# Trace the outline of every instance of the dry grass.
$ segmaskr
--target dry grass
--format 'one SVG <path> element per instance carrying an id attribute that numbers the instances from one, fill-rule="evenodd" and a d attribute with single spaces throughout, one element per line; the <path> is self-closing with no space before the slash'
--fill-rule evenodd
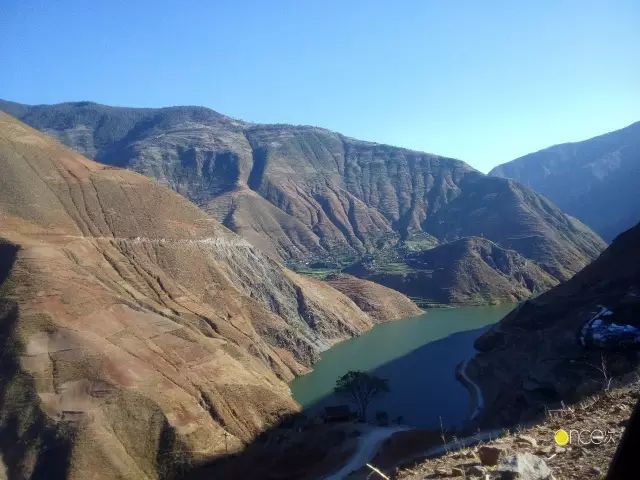
<path id="1" fill-rule="evenodd" d="M 640 395 L 640 383 L 634 382 L 626 386 L 617 385 L 610 390 L 587 398 L 576 404 L 549 411 L 542 422 L 532 425 L 518 425 L 509 432 L 495 440 L 448 452 L 444 455 L 398 469 L 392 477 L 396 480 L 421 480 L 425 478 L 445 478 L 441 473 L 446 471 L 451 474 L 453 468 L 459 468 L 466 474 L 458 478 L 474 478 L 467 474 L 472 465 L 480 465 L 477 453 L 481 445 L 499 445 L 505 448 L 507 453 L 529 452 L 543 458 L 557 480 L 580 480 L 604 478 L 609 463 L 614 453 L 627 421 Z M 591 444 L 579 445 L 577 440 L 562 448 L 555 444 L 554 435 L 560 429 L 581 431 L 599 429 L 612 434 L 611 442 L 600 445 Z M 537 442 L 533 447 L 522 440 L 522 436 L 531 437 Z M 489 467 L 485 470 L 491 476 L 493 469 Z M 457 478 L 449 474 L 448 478 Z"/>

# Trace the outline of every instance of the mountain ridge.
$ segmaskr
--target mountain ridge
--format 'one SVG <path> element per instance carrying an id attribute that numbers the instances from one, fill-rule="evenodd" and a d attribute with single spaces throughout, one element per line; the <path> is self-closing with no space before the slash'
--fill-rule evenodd
<path id="1" fill-rule="evenodd" d="M 635 194 L 640 180 L 640 122 L 635 122 L 621 129 L 581 141 L 555 145 L 521 157 L 496 167 L 490 171 L 489 175 L 514 179 L 527 185 L 556 202 L 561 208 L 590 226 L 607 240 L 612 240 L 618 234 L 635 225 L 640 218 L 640 201 Z"/>
<path id="2" fill-rule="evenodd" d="M 514 182 L 486 176 L 460 160 L 354 139 L 318 127 L 248 124 L 200 107 L 172 107 L 165 109 L 131 109 L 72 103 L 32 107 L 0 103 L 0 107 L 15 111 L 26 122 L 100 162 L 137 171 L 182 194 L 269 255 L 297 269 L 322 264 L 339 271 L 371 254 L 408 267 L 404 259 L 407 245 L 423 250 L 468 236 L 484 237 L 507 249 L 514 250 L 543 268 L 557 282 L 570 277 L 598 254 L 605 244 L 585 226 L 570 218 L 541 196 Z M 456 288 L 456 278 L 446 287 Z"/>

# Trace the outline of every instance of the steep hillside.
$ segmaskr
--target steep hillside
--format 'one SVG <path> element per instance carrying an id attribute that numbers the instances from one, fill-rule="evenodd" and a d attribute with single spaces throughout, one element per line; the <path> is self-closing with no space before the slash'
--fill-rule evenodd
<path id="1" fill-rule="evenodd" d="M 421 250 L 469 236 L 483 237 L 538 264 L 557 281 L 568 278 L 596 257 L 605 244 L 586 227 L 565 215 L 541 196 L 514 182 L 485 176 L 458 160 L 353 139 L 319 128 L 298 126 L 245 124 L 201 107 L 175 107 L 159 109 L 112 108 L 86 102 L 44 106 L 26 106 L 3 102 L 0 107 L 19 116 L 22 120 L 103 163 L 129 168 L 151 177 L 185 195 L 263 251 L 294 266 L 327 266 L 337 269 L 351 265 L 367 255 L 383 251 L 403 262 L 406 249 Z"/>
<path id="2" fill-rule="evenodd" d="M 390 287 L 412 297 L 419 298 L 427 304 L 462 304 L 513 303 L 550 288 L 557 283 L 556 279 L 532 262 L 513 250 L 507 250 L 484 238 L 467 237 L 426 250 L 408 254 L 406 258 L 407 267 L 403 269 L 385 270 L 377 265 L 375 257 L 363 261 L 349 269 L 355 274 Z"/>
<path id="3" fill-rule="evenodd" d="M 554 288 L 536 299 L 527 301 L 476 341 L 476 346 L 480 351 L 467 367 L 467 374 L 478 383 L 483 391 L 485 407 L 479 420 L 484 425 L 511 424 L 532 418 L 543 413 L 545 408 L 555 408 L 561 401 L 570 402 L 578 400 L 590 393 L 607 387 L 609 378 L 631 371 L 640 364 L 640 224 L 619 236 L 599 258 L 568 281 Z"/>
<path id="4" fill-rule="evenodd" d="M 320 351 L 333 343 L 369 329 L 375 321 L 344 295 L 325 283 L 290 272 L 175 193 L 138 174 L 93 162 L 0 112 L 0 431 L 0 455 L 10 478 L 120 478 L 151 479 L 172 474 L 197 462 L 238 450 L 281 415 L 298 409 L 285 382 L 308 368 Z M 381 310 L 376 321 L 389 319 Z"/>
<path id="5" fill-rule="evenodd" d="M 637 189 L 640 184 L 640 121 L 623 129 L 580 142 L 558 145 L 530 154 L 494 168 L 489 175 L 514 179 L 546 196 L 568 213 L 578 218 L 606 239 L 611 240 L 617 235 L 640 221 L 640 196 Z"/>
<path id="6" fill-rule="evenodd" d="M 333 274 L 326 278 L 327 283 L 353 300 L 359 308 L 370 315 L 374 320 L 381 321 L 400 319 L 418 315 L 423 312 L 413 302 L 403 295 L 396 291 L 373 282 L 358 278 L 345 274 Z"/>

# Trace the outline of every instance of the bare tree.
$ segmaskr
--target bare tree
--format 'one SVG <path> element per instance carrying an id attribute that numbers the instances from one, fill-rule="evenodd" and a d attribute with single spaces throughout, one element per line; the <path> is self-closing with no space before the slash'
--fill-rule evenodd
<path id="1" fill-rule="evenodd" d="M 600 365 L 595 365 L 591 363 L 586 364 L 598 371 L 602 376 L 603 388 L 605 392 L 610 392 L 611 385 L 613 378 L 609 372 L 607 363 L 606 358 L 604 353 L 601 353 L 601 360 Z"/>

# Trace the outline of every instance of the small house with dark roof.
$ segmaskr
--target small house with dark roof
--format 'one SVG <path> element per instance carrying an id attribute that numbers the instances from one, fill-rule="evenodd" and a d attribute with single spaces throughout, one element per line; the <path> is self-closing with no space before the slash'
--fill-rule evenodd
<path id="1" fill-rule="evenodd" d="M 328 406 L 324 408 L 324 415 L 323 415 L 325 423 L 334 422 L 346 422 L 352 420 L 354 416 L 348 405 L 336 405 L 334 406 Z"/>

